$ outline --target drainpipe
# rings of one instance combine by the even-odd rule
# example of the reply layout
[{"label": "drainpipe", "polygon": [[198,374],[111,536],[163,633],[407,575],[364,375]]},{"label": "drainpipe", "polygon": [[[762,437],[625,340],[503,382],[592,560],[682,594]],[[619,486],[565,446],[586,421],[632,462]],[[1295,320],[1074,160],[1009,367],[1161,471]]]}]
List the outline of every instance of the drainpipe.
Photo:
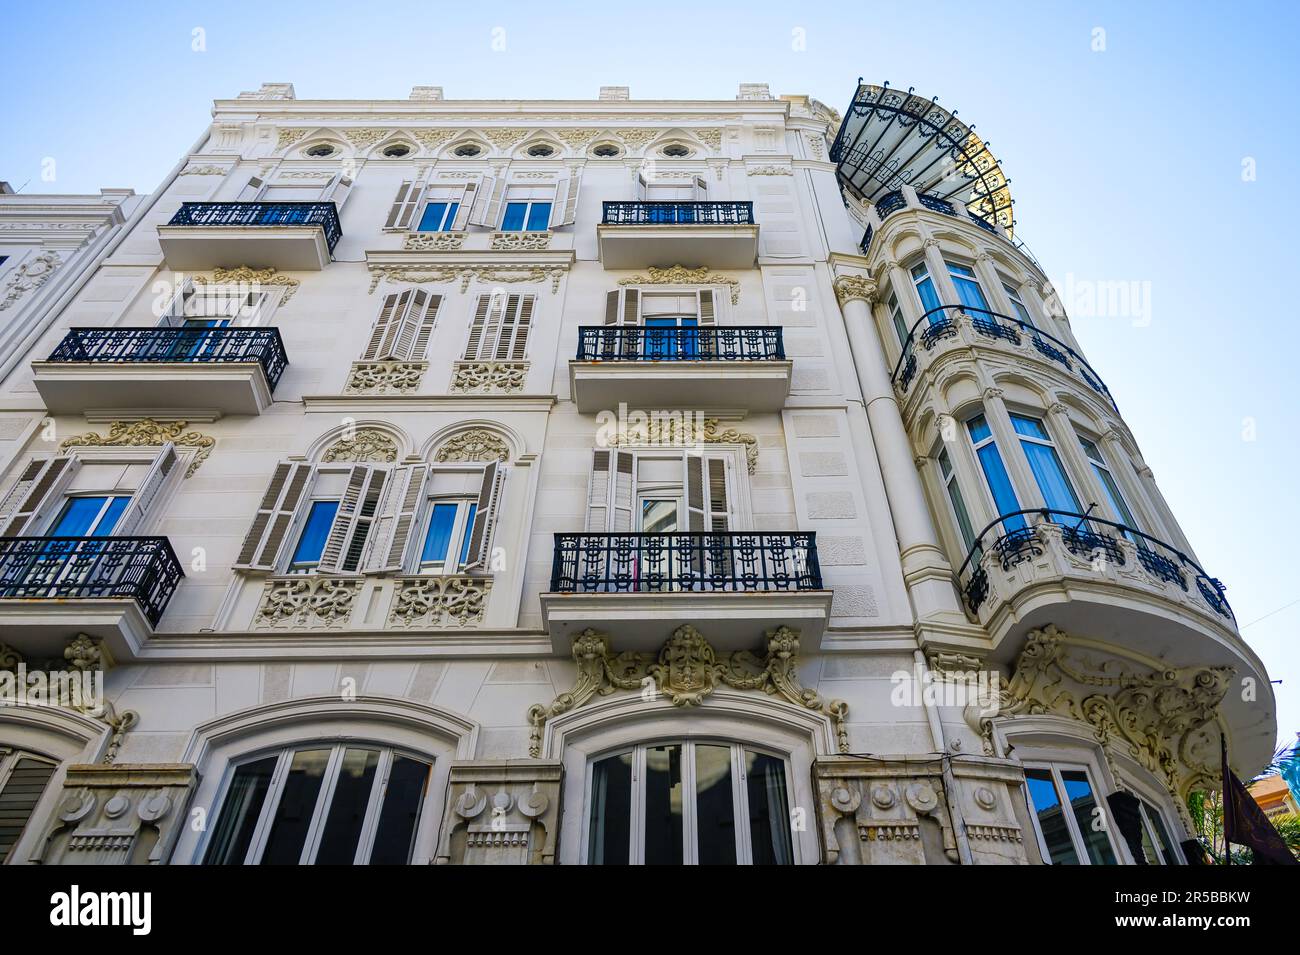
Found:
[{"label": "drainpipe", "polygon": [[[974,865],[963,815],[959,804],[957,784],[951,766],[951,761],[938,709],[922,692],[922,699],[935,750],[942,754],[942,776],[950,818],[953,827],[959,858],[962,865]],[[924,653],[919,648],[914,653],[914,663],[922,691],[926,685],[929,671]]]}]

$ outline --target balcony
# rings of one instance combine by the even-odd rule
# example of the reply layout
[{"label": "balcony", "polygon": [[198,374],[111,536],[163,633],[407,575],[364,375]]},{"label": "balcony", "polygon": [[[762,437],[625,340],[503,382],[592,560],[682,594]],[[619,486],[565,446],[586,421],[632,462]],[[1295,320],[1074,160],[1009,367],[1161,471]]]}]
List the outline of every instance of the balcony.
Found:
[{"label": "balcony", "polygon": [[992,311],[965,306],[945,305],[930,310],[912,327],[892,375],[895,391],[906,399],[916,377],[949,360],[966,358],[974,351],[986,349],[1047,369],[1074,384],[1081,384],[1118,412],[1118,407],[1100,376],[1075,350],[1057,338],[1023,321]]},{"label": "balcony", "polygon": [[157,624],[184,574],[168,540],[162,537],[13,537],[0,539],[0,629],[5,641],[29,659],[59,655],[68,638],[80,633],[103,639],[117,661],[132,659]]},{"label": "balcony", "polygon": [[167,225],[158,227],[159,239],[168,268],[192,271],[244,266],[291,271],[315,271],[325,268],[342,233],[334,202],[185,202]]},{"label": "balcony", "polygon": [[603,202],[603,221],[598,227],[600,258],[604,268],[611,270],[644,268],[652,266],[664,268],[680,265],[690,268],[743,269],[752,267],[757,257],[758,227],[754,220],[752,202],[702,202]]},{"label": "balcony", "polygon": [[781,327],[699,327],[581,326],[576,359],[570,362],[571,393],[580,412],[590,413],[617,408],[620,402],[639,408],[689,407],[767,412],[781,410],[789,393],[792,362],[785,357]]},{"label": "balcony", "polygon": [[259,414],[270,406],[272,394],[288,362],[278,329],[272,328],[73,328],[45,361],[32,363],[36,387],[51,414],[81,413],[90,407],[101,413],[154,415],[163,411],[196,419],[219,417],[225,414]]},{"label": "balcony", "polygon": [[758,646],[764,630],[783,624],[801,630],[803,649],[818,649],[829,613],[832,592],[823,588],[814,533],[729,532],[652,534],[628,533],[556,534],[550,591],[541,595],[543,615],[557,653],[569,653],[573,637],[588,627],[609,632],[618,649],[656,650],[677,627],[689,623],[707,632],[715,649],[751,649]]}]

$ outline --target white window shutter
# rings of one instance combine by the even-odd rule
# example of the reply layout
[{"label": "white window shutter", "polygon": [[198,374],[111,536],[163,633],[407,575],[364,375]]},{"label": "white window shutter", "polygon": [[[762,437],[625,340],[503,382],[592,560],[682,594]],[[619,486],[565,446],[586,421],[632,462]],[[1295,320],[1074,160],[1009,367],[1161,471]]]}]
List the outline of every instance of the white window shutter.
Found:
[{"label": "white window shutter", "polygon": [[267,187],[265,182],[260,178],[256,176],[252,176],[237,196],[235,201],[246,202],[257,201],[265,192]]},{"label": "white window shutter", "polygon": [[693,199],[696,201],[703,201],[707,200],[707,182],[704,178],[697,176],[693,182]]},{"label": "white window shutter", "polygon": [[195,288],[192,278],[186,277],[175,292],[172,298],[159,320],[158,327],[162,328],[183,326],[186,319],[186,309],[195,294]]},{"label": "white window shutter", "polygon": [[700,289],[698,293],[698,321],[701,326],[714,326],[716,319],[716,304],[715,294],[712,289]]},{"label": "white window shutter", "polygon": [[635,454],[630,451],[612,450],[611,455],[610,505],[611,523],[610,531],[624,533],[633,531],[635,526],[635,510],[636,490],[635,471],[636,465]]},{"label": "white window shutter", "polygon": [[478,182],[469,182],[466,186],[452,223],[452,231],[463,231],[469,221],[469,216],[480,190]]},{"label": "white window shutter", "polygon": [[732,470],[731,459],[715,455],[708,455],[705,460],[707,468],[707,497],[709,509],[708,530],[721,533],[730,531],[733,526],[730,482]]},{"label": "white window shutter", "polygon": [[390,209],[385,225],[385,229],[409,229],[413,224],[413,218],[422,198],[426,185],[425,180],[404,180],[401,184]]},{"label": "white window shutter", "polygon": [[417,336],[423,326],[430,301],[430,294],[424,290],[414,290],[407,306],[396,325],[397,333],[386,357],[398,360],[411,360]]},{"label": "white window shutter", "polygon": [[113,531],[114,536],[125,537],[131,536],[141,527],[153,504],[179,460],[174,444],[169,441],[154,459],[144,477],[132,495],[131,499]]},{"label": "white window shutter", "polygon": [[336,211],[341,210],[353,184],[353,180],[339,172],[322,191],[320,201],[333,201],[336,207]]},{"label": "white window shutter", "polygon": [[552,205],[549,228],[553,229],[559,226],[571,225],[575,222],[580,183],[580,173],[575,172],[558,180],[555,199]]},{"label": "white window shutter", "polygon": [[507,467],[494,460],[485,467],[469,545],[469,561],[464,569],[488,570],[492,534],[497,518]]},{"label": "white window shutter", "polygon": [[474,315],[471,324],[467,343],[463,359],[469,361],[477,360],[482,345],[488,312],[492,306],[493,294],[482,294],[478,298]]},{"label": "white window shutter", "polygon": [[633,287],[623,289],[623,296],[622,323],[626,325],[638,325],[640,321],[640,289]]},{"label": "white window shutter", "polygon": [[[481,352],[487,359],[521,361],[526,353],[527,339],[535,303],[535,295],[509,295],[502,313],[500,326],[496,329],[496,343],[494,347],[486,333]],[[489,329],[493,328],[489,321]]]},{"label": "white window shutter", "polygon": [[609,528],[610,472],[611,456],[610,450],[597,448],[593,453],[593,463],[589,486],[586,526],[586,532],[606,532]]},{"label": "white window shutter", "polygon": [[[58,767],[55,762],[25,753],[19,753],[15,758],[0,793],[0,864],[4,863],[28,824],[51,778]],[[0,757],[6,754],[0,749]]]},{"label": "white window shutter", "polygon": [[324,545],[317,570],[324,573],[351,573],[360,570],[361,561],[388,472],[385,468],[354,464],[350,472],[348,482]]},{"label": "white window shutter", "polygon": [[648,184],[644,174],[638,172],[636,182],[636,200],[642,202],[647,201],[648,191]]},{"label": "white window shutter", "polygon": [[80,466],[80,460],[74,457],[47,457],[34,459],[23,470],[0,504],[0,537],[16,537],[35,532],[41,518],[48,516],[51,509],[61,504],[63,494]]},{"label": "white window shutter", "polygon": [[363,565],[366,572],[400,572],[404,566],[405,556],[423,498],[430,467],[424,464],[395,467],[390,476],[368,541]]},{"label": "white window shutter", "polygon": [[499,220],[501,204],[506,190],[506,179],[485,175],[479,185],[468,219],[470,224],[495,228]]},{"label": "white window shutter", "polygon": [[684,457],[685,469],[683,486],[685,490],[687,510],[687,530],[691,532],[705,532],[708,528],[707,522],[708,506],[704,476],[704,460],[701,454],[687,453]]},{"label": "white window shutter", "polygon": [[605,325],[617,325],[619,321],[620,310],[620,306],[622,298],[622,290],[610,290],[607,294],[604,322]]},{"label": "white window shutter", "polygon": [[391,350],[412,295],[412,290],[408,289],[402,292],[391,293],[385,296],[369,342],[362,355],[362,360],[370,361],[379,360],[387,356]]},{"label": "white window shutter", "polygon": [[414,343],[406,356],[406,360],[415,361],[423,361],[427,356],[428,344],[434,328],[442,299],[441,295],[430,295],[428,304],[423,311],[418,327],[415,333]]},{"label": "white window shutter", "polygon": [[277,567],[277,558],[294,524],[297,513],[311,487],[315,469],[313,465],[302,462],[280,462],[276,468],[234,566],[241,569],[274,571]]}]

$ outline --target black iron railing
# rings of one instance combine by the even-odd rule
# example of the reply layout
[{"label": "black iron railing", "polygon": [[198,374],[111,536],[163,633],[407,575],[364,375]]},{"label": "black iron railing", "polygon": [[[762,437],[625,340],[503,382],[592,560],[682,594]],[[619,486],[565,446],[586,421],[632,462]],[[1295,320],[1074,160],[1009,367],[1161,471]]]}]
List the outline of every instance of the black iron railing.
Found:
[{"label": "black iron railing", "polygon": [[1135,528],[1094,516],[1048,509],[1026,509],[1003,514],[984,528],[975,540],[956,575],[958,587],[972,613],[977,613],[989,594],[990,586],[984,563],[985,551],[990,552],[1004,570],[1044,553],[1042,542],[1037,527],[1046,523],[1060,525],[1063,545],[1074,555],[1088,561],[1124,566],[1127,560],[1119,539],[1124,538],[1134,544],[1139,563],[1147,573],[1159,580],[1175,584],[1186,593],[1193,581],[1208,606],[1217,613],[1235,622],[1235,617],[1224,595],[1225,587],[1218,579],[1210,577],[1193,559],[1170,545]]},{"label": "black iron railing", "polygon": [[603,205],[603,224],[608,225],[699,224],[708,225],[754,225],[753,202],[692,201],[672,202],[639,202],[605,201]]},{"label": "black iron railing", "polygon": [[277,328],[72,328],[49,357],[48,362],[127,363],[208,363],[257,362],[262,366],[270,388],[274,389],[288,362],[281,336]]},{"label": "black iron railing", "polygon": [[[888,193],[875,203],[875,207],[878,217],[882,221],[890,215],[907,207],[906,198],[900,189]],[[934,196],[918,193],[917,200],[922,207],[935,212],[959,218],[959,214],[951,202]],[[966,213],[973,224],[994,235],[999,235],[997,228],[987,220],[971,212]],[[873,231],[869,225],[860,244],[861,251],[865,254],[869,248]],[[1023,252],[1037,265],[1036,261],[1021,244],[1013,241],[1014,245]]]},{"label": "black iron railing", "polygon": [[781,327],[746,326],[742,327],[696,327],[582,326],[579,330],[578,361],[771,361],[785,359]]},{"label": "black iron railing", "polygon": [[130,598],[135,600],[151,623],[156,625],[184,573],[168,539],[161,537],[113,537],[91,538],[67,537],[0,537],[0,599],[61,599]]},{"label": "black iron railing", "polygon": [[971,318],[975,331],[989,338],[1001,339],[1019,346],[1022,332],[1028,336],[1039,353],[1077,375],[1087,386],[1101,395],[1118,411],[1118,406],[1099,374],[1069,345],[1031,324],[994,311],[963,305],[943,305],[929,310],[912,326],[891,378],[905,393],[917,371],[916,351],[918,347],[930,352],[941,338],[956,336],[957,332],[951,312],[967,313]]},{"label": "black iron railing", "polygon": [[559,593],[630,593],[807,591],[823,589],[814,533],[727,532],[723,533],[592,533],[555,535],[551,591]]},{"label": "black iron railing", "polygon": [[342,233],[335,202],[185,202],[170,221],[169,226],[243,226],[272,227],[318,225],[322,228],[331,255]]}]

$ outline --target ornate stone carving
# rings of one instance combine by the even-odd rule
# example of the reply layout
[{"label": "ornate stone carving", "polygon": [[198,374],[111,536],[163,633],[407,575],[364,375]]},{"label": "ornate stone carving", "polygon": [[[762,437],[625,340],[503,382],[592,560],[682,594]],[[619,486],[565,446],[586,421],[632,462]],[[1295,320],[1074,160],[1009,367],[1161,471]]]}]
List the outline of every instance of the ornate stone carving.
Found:
[{"label": "ornate stone carving", "polygon": [[653,663],[641,654],[628,651],[615,655],[610,652],[607,636],[589,628],[574,638],[572,652],[578,671],[573,688],[559,695],[548,705],[536,704],[527,711],[530,728],[530,756],[540,756],[544,724],[550,719],[582,706],[595,695],[608,695],[618,690],[644,690],[651,684],[675,706],[699,706],[719,684],[742,690],[758,690],[826,715],[835,727],[839,751],[848,752],[847,721],[848,706],[843,700],[824,700],[816,691],[802,687],[798,677],[799,632],[784,626],[767,633],[767,653],[761,657],[748,651],[735,651],[720,663],[705,637],[689,625],[678,628],[664,645]]},{"label": "ornate stone carving", "polygon": [[346,128],[342,130],[343,136],[355,147],[360,150],[370,147],[388,135],[392,130],[376,127],[366,127],[362,128]]},{"label": "ornate stone carving", "polygon": [[277,150],[284,149],[299,141],[307,135],[309,130],[305,128],[280,128],[278,131]]},{"label": "ornate stone carving", "polygon": [[435,864],[553,864],[556,850],[563,765],[558,761],[475,761],[471,764],[452,763],[441,839]]},{"label": "ornate stone carving", "polygon": [[407,234],[404,238],[403,249],[407,251],[454,251],[462,248],[467,234],[463,232],[419,232]]},{"label": "ornate stone carving", "polygon": [[428,367],[428,362],[384,361],[353,362],[343,394],[362,395],[410,394],[416,391]]},{"label": "ornate stone carving", "polygon": [[398,455],[398,446],[393,437],[384,431],[372,428],[361,428],[351,437],[342,438],[325,451],[321,459],[324,463],[347,462],[360,462],[395,463]]},{"label": "ornate stone carving", "polygon": [[244,266],[232,269],[220,268],[215,269],[211,277],[196,274],[192,280],[197,284],[205,285],[242,284],[257,286],[277,286],[285,289],[280,301],[280,305],[286,305],[296,292],[300,284],[300,280],[277,274],[275,268],[255,269]]},{"label": "ornate stone carving", "polygon": [[465,293],[471,281],[476,279],[486,284],[540,283],[550,279],[552,295],[556,293],[566,268],[558,266],[513,266],[500,268],[478,267],[426,267],[416,268],[386,265],[370,265],[371,279],[369,292],[373,293],[383,278],[395,283],[446,283],[460,279],[460,291]]},{"label": "ornate stone carving", "polygon": [[520,142],[528,133],[528,129],[518,128],[491,128],[480,131],[494,146],[501,150],[506,150]]},{"label": "ornate stone carving", "polygon": [[663,130],[652,128],[634,128],[630,129],[616,129],[613,133],[631,149],[635,149],[643,146],[658,136]]},{"label": "ornate stone carving", "polygon": [[815,159],[821,161],[824,157],[824,138],[818,135],[809,135],[808,142]]},{"label": "ornate stone carving", "polygon": [[196,431],[185,431],[188,422],[183,420],[160,422],[148,418],[135,421],[118,421],[110,423],[110,431],[107,437],[94,432],[90,432],[65,439],[61,444],[60,448],[86,447],[160,446],[170,442],[179,447],[195,448],[196,452],[185,473],[186,478],[192,476],[211,453],[216,439]]},{"label": "ornate stone carving", "polygon": [[359,578],[340,578],[308,575],[269,579],[253,622],[253,629],[343,629],[348,627],[357,597],[363,583]]},{"label": "ornate stone carving", "polygon": [[78,865],[124,865],[165,864],[186,820],[183,810],[198,777],[192,764],[75,764],[68,767],[64,783],[64,794],[55,813],[54,823],[46,833],[35,858],[45,864]]},{"label": "ornate stone carving", "polygon": [[692,131],[696,136],[705,146],[714,151],[719,150],[721,146],[722,130],[714,128],[712,129],[701,129]]},{"label": "ornate stone carving", "polygon": [[527,362],[484,361],[486,362],[455,362],[450,390],[454,393],[515,393],[523,390],[529,365]]},{"label": "ornate stone carving", "polygon": [[639,422],[629,420],[623,430],[607,435],[605,439],[610,446],[643,445],[660,446],[685,446],[703,443],[744,445],[748,473],[754,474],[759,453],[757,438],[752,434],[740,432],[733,428],[722,429],[718,418],[707,418],[700,421],[692,416],[676,413],[660,413],[646,416]]},{"label": "ornate stone carving", "polygon": [[412,134],[425,149],[435,151],[454,137],[456,130],[448,129],[425,129],[421,130],[413,130]]},{"label": "ornate stone carving", "polygon": [[969,654],[953,651],[936,650],[928,652],[927,661],[930,669],[940,678],[948,678],[973,673],[977,673],[983,669],[983,662],[979,657]]},{"label": "ornate stone carving", "polygon": [[680,265],[669,268],[648,267],[649,276],[640,275],[618,281],[620,285],[725,285],[729,287],[731,304],[738,305],[740,284],[736,279],[711,273],[707,267],[688,269]]},{"label": "ornate stone carving", "polygon": [[594,128],[567,128],[551,130],[554,135],[571,148],[579,151],[596,137],[598,130]]},{"label": "ornate stone carving", "polygon": [[869,278],[861,275],[843,275],[836,278],[834,285],[837,298],[841,306],[855,300],[869,302],[873,300],[877,291],[877,284]]},{"label": "ornate stone carving", "polygon": [[491,585],[491,579],[466,576],[427,576],[398,579],[388,618],[388,626],[408,628],[432,628],[448,626],[448,621],[454,621],[455,626],[468,627],[482,622]]},{"label": "ornate stone carving", "polygon": [[746,175],[751,177],[756,176],[794,176],[793,169],[788,166],[766,165],[747,168]]},{"label": "ornate stone carving", "polygon": [[500,232],[492,234],[489,241],[489,247],[496,251],[532,251],[545,250],[549,248],[552,236],[549,232]]},{"label": "ornate stone carving", "polygon": [[177,175],[182,176],[201,176],[224,175],[228,172],[228,168],[208,165],[200,165],[198,166],[191,166],[184,169]]},{"label": "ornate stone carving", "polygon": [[458,432],[447,439],[440,447],[435,456],[435,461],[439,463],[505,461],[509,460],[509,447],[505,440],[495,433],[486,429],[476,428]]},{"label": "ornate stone carving", "polygon": [[43,286],[60,266],[62,261],[56,252],[45,251],[36,254],[13,269],[5,284],[5,295],[0,301],[0,311],[6,310],[17,303],[26,293],[38,289]]}]

